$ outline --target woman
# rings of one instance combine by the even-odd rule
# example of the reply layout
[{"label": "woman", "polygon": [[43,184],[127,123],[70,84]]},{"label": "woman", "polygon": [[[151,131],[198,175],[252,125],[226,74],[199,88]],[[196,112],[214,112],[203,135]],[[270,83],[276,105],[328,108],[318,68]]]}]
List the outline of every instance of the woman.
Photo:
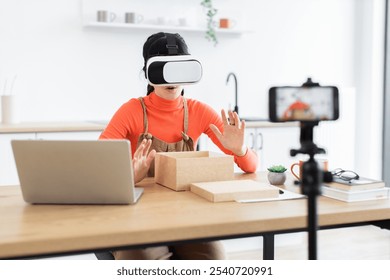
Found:
[{"label": "woman", "polygon": [[[119,108],[100,137],[100,139],[128,139],[131,143],[133,159],[135,183],[140,181],[148,174],[153,175],[153,162],[156,152],[194,151],[198,140],[202,133],[207,134],[216,145],[225,153],[234,156],[235,163],[245,172],[255,172],[257,168],[257,154],[245,146],[244,141],[245,122],[240,120],[236,113],[229,111],[227,117],[223,109],[220,116],[209,106],[196,100],[184,98],[184,91],[182,86],[147,86],[147,97],[130,100]],[[205,242],[193,244],[177,245],[169,247],[164,246],[134,250],[126,250],[113,252],[116,259],[167,259],[171,258],[180,259],[224,259],[225,255],[222,245],[218,242]],[[178,34],[172,34],[160,32],[152,35],[148,38],[143,47],[144,66],[143,70],[146,71],[146,64],[149,58],[160,55],[168,55],[167,37],[174,38],[176,42],[178,55],[189,55],[188,48],[183,38]]]}]

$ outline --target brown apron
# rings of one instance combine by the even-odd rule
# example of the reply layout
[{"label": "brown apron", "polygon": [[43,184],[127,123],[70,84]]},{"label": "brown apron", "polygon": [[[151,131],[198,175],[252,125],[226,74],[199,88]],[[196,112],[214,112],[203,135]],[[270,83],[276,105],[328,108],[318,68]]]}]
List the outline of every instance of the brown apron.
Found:
[{"label": "brown apron", "polygon": [[[188,108],[186,99],[183,96],[184,118],[184,122],[183,126],[185,131],[182,131],[182,140],[174,143],[168,143],[164,141],[159,139],[148,132],[148,125],[147,110],[144,102],[142,97],[139,98],[143,109],[144,133],[141,134],[138,139],[137,148],[144,139],[152,139],[152,142],[150,150],[154,149],[158,152],[171,152],[190,151],[194,151],[194,147],[193,140],[187,135],[188,127]],[[154,177],[154,162],[152,162],[151,166],[148,172],[149,177]]]},{"label": "brown apron", "polygon": [[[220,241],[213,241],[211,242],[203,242],[184,244],[169,246],[149,247],[141,249],[125,250],[121,250],[112,252],[116,260],[128,260],[173,259],[202,260],[219,260],[226,259],[224,248]],[[184,130],[182,133],[183,139],[175,143],[167,143],[151,135],[148,131],[148,123],[146,107],[142,98],[139,98],[143,109],[144,119],[144,133],[139,136],[137,147],[139,146],[143,139],[152,139],[151,149],[155,149],[158,152],[190,151],[194,151],[193,140],[187,135],[188,125],[188,109],[186,100],[183,96],[184,116]],[[147,176],[154,176],[154,162],[153,162]]]}]

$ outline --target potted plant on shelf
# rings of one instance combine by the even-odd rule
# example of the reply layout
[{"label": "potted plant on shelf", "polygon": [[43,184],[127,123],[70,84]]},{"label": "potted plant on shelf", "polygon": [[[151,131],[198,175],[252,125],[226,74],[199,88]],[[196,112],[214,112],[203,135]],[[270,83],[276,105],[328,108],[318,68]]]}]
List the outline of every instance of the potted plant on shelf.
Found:
[{"label": "potted plant on shelf", "polygon": [[286,176],[285,171],[288,169],[281,165],[275,165],[268,168],[267,167],[268,171],[269,171],[267,176],[270,183],[270,184],[275,185],[282,185],[284,184],[286,180]]},{"label": "potted plant on shelf", "polygon": [[218,42],[215,29],[216,24],[214,20],[214,16],[215,16],[218,10],[213,6],[212,0],[202,0],[200,4],[206,9],[207,23],[206,38],[210,41],[214,42],[214,45],[217,45]]}]

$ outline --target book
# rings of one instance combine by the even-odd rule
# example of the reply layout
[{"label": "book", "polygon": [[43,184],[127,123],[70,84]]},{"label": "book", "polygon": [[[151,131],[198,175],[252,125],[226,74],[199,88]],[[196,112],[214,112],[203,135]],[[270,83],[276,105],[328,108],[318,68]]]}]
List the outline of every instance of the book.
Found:
[{"label": "book", "polygon": [[374,189],[363,190],[349,191],[339,189],[325,186],[322,186],[321,191],[322,189],[322,195],[331,198],[347,202],[353,202],[371,200],[385,199],[389,198],[390,188],[386,187],[382,187]]},{"label": "book", "polygon": [[366,190],[384,188],[385,186],[385,182],[383,181],[366,178],[362,178],[356,179],[349,181],[345,181],[336,177],[335,177],[332,182],[329,183],[325,182],[322,184],[324,185],[331,188],[336,188],[336,189],[353,191],[360,190]]},{"label": "book", "polygon": [[279,188],[269,185],[271,184],[256,181],[252,180],[233,180],[229,181],[220,181],[210,182],[192,183],[190,186],[190,191],[210,201],[215,202],[234,201],[251,199],[255,199],[274,198],[279,196]]}]

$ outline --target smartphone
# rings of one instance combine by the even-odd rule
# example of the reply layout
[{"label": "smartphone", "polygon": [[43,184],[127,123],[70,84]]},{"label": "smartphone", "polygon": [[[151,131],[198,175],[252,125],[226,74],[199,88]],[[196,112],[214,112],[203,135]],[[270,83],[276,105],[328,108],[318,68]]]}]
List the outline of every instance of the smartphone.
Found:
[{"label": "smartphone", "polygon": [[300,121],[314,121],[337,120],[339,116],[339,96],[337,87],[331,86],[320,86],[302,87],[284,86],[282,87],[272,87],[269,91],[269,117],[270,121],[275,122]]}]

